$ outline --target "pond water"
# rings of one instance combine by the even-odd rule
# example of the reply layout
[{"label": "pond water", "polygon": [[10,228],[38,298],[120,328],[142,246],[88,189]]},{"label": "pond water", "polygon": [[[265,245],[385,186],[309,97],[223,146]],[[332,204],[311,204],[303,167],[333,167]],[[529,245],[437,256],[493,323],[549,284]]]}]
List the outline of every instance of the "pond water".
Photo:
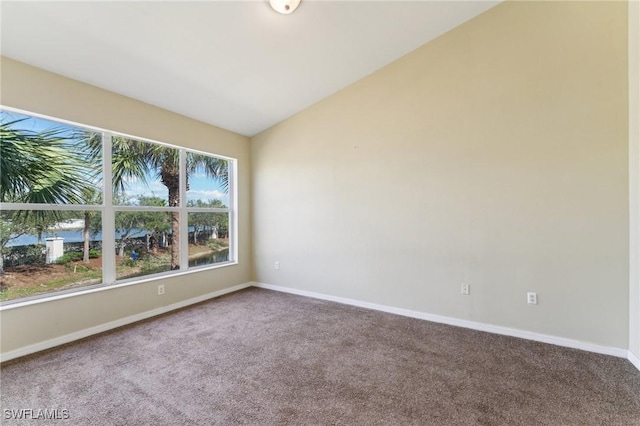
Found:
[{"label": "pond water", "polygon": [[189,260],[189,267],[202,266],[216,263],[225,262],[229,260],[229,249],[224,249],[226,250],[211,253],[210,255],[200,257]]}]

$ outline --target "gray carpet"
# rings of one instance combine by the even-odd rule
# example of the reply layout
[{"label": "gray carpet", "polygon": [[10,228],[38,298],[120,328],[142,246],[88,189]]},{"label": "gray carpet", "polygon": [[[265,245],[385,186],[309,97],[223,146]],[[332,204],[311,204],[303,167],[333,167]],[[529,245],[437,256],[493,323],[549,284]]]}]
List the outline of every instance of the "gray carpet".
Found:
[{"label": "gray carpet", "polygon": [[431,425],[640,425],[640,374],[627,360],[422,321],[334,303],[258,289],[249,289],[1,365],[2,424],[16,424],[5,417],[8,409],[68,409],[69,420],[28,422],[32,424],[133,425],[293,424],[298,425]]}]

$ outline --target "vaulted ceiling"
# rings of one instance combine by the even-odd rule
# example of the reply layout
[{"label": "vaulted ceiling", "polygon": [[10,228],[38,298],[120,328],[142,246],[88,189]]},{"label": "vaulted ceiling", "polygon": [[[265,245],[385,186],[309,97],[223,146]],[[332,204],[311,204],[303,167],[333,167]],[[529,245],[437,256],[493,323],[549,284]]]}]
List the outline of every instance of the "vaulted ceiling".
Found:
[{"label": "vaulted ceiling", "polygon": [[498,1],[338,1],[305,0],[292,15],[279,15],[271,9],[267,1],[52,1],[40,2],[3,0],[1,4],[1,48],[2,55],[208,123],[246,135],[251,136],[279,122],[382,67],[440,35],[496,5]]}]

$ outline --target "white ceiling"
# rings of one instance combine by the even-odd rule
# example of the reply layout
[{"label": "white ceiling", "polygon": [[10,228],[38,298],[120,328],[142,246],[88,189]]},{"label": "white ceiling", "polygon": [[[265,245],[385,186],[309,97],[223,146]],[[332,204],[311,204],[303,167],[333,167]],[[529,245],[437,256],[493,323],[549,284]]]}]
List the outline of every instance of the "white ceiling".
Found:
[{"label": "white ceiling", "polygon": [[499,1],[337,1],[305,0],[292,15],[279,15],[271,10],[267,0],[249,1],[107,1],[38,2],[1,0],[1,47],[3,55],[50,71],[158,106],[250,137],[279,122],[380,68],[443,33],[496,5]]}]

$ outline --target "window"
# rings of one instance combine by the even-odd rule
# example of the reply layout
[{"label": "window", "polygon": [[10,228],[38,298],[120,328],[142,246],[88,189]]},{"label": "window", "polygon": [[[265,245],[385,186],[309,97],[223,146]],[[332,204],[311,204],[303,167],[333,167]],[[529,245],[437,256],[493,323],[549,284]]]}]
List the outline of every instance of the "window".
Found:
[{"label": "window", "polygon": [[0,302],[6,302],[63,291],[74,291],[91,286],[105,286],[144,276],[164,275],[197,268],[235,263],[234,230],[235,217],[233,172],[236,160],[160,143],[29,115],[9,108],[1,108],[0,113],[1,136],[0,141]]}]

